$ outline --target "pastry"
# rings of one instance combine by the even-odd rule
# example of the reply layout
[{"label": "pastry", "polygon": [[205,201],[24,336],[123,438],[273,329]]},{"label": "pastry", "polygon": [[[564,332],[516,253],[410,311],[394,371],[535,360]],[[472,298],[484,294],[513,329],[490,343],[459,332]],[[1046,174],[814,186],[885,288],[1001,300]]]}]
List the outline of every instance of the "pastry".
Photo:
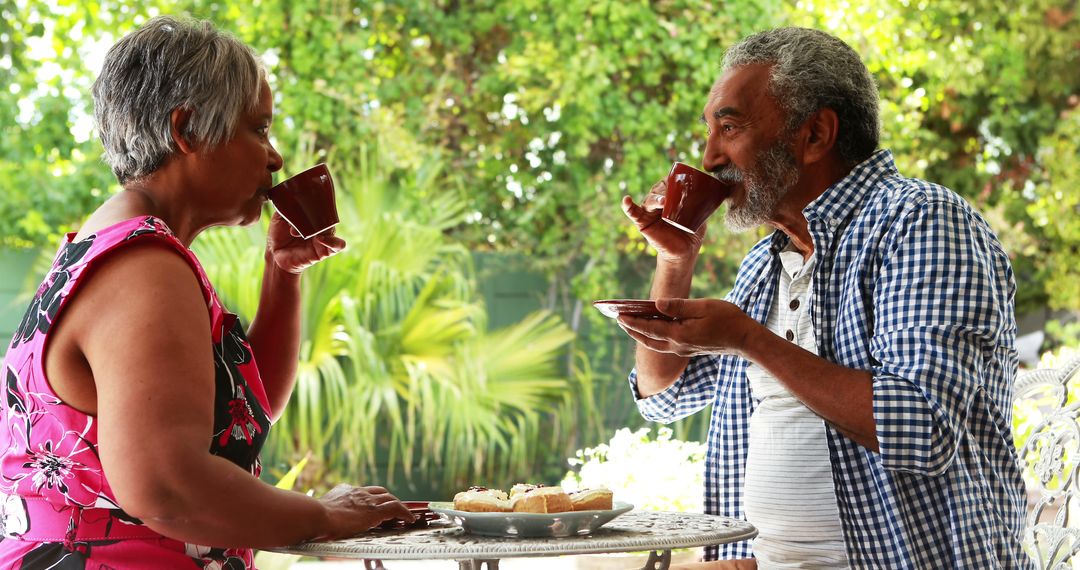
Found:
[{"label": "pastry", "polygon": [[611,510],[613,507],[613,494],[611,490],[604,488],[596,488],[592,489],[583,489],[569,493],[569,497],[574,511],[594,510]]},{"label": "pastry", "polygon": [[528,491],[535,489],[539,487],[543,487],[545,485],[540,485],[521,483],[516,483],[511,489],[509,493],[509,497],[511,501],[517,496],[523,494]]},{"label": "pastry", "polygon": [[573,511],[569,496],[560,487],[536,487],[514,496],[511,502],[513,512],[546,513],[555,513]]},{"label": "pastry", "polygon": [[457,493],[454,498],[454,510],[470,512],[511,512],[511,505],[505,492],[495,489],[489,489],[482,487],[471,487],[470,489]]}]

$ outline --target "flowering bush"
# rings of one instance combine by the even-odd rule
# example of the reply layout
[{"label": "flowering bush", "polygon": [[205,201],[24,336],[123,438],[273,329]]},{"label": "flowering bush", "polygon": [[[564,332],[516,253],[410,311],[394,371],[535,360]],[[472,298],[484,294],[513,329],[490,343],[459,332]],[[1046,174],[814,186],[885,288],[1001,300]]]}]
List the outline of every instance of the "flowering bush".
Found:
[{"label": "flowering bush", "polygon": [[571,469],[561,483],[567,490],[603,486],[612,490],[616,501],[631,502],[637,509],[689,512],[702,512],[705,445],[697,442],[686,442],[672,438],[672,429],[665,427],[658,427],[655,439],[651,439],[651,429],[646,427],[633,432],[626,428],[617,430],[610,442],[575,452],[577,457],[568,459]]}]

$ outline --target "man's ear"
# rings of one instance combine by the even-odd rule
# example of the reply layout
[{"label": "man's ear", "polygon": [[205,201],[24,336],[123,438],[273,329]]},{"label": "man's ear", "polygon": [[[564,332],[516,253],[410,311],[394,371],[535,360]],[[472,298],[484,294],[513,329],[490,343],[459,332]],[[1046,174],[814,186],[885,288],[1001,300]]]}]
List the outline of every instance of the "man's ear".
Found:
[{"label": "man's ear", "polygon": [[172,111],[170,118],[170,131],[173,140],[180,152],[184,154],[189,154],[195,152],[196,148],[194,142],[188,139],[183,133],[187,130],[187,126],[193,113],[191,109],[179,107]]},{"label": "man's ear", "polygon": [[827,156],[834,150],[839,126],[837,114],[833,109],[826,107],[814,113],[803,125],[802,131],[803,147],[803,160],[807,165],[821,160]]}]

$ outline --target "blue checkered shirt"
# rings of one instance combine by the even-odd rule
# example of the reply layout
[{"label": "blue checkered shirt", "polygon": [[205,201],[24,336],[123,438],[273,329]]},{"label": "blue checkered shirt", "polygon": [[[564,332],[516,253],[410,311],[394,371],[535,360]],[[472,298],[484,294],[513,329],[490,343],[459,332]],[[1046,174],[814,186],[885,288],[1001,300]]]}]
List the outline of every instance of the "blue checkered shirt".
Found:
[{"label": "blue checkered shirt", "polygon": [[[880,450],[879,454],[852,442],[826,422],[835,491],[848,555],[852,568],[910,569],[949,568],[1028,568],[1030,563],[1020,545],[1026,502],[1011,431],[1012,384],[1017,370],[1014,307],[1015,284],[1008,257],[986,222],[961,198],[944,187],[899,175],[888,150],[877,151],[804,209],[818,259],[810,308],[820,356],[839,365],[873,372],[873,413]],[[705,506],[708,513],[744,519],[742,491],[748,444],[749,419],[756,405],[745,373],[748,361],[730,354],[694,357],[680,378],[667,390],[637,402],[645,419],[668,423],[712,405],[705,476]],[[789,241],[779,230],[755,245],[743,262],[728,299],[760,323],[766,322],[781,267],[777,254]],[[709,559],[752,557],[750,541],[709,549]],[[799,473],[791,473],[791,485],[799,485]],[[636,392],[636,374],[630,373],[631,388]]]}]

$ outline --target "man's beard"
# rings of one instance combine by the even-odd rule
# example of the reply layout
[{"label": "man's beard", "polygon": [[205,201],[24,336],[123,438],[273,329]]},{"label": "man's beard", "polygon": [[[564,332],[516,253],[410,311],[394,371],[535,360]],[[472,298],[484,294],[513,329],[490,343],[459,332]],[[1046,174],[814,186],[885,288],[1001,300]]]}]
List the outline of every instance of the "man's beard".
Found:
[{"label": "man's beard", "polygon": [[799,174],[795,159],[788,147],[787,141],[781,139],[759,156],[755,164],[745,172],[732,165],[726,166],[715,175],[723,182],[732,183],[744,183],[745,193],[744,201],[737,205],[729,205],[725,218],[725,223],[729,230],[735,232],[747,232],[770,220],[780,202],[797,183]]}]

